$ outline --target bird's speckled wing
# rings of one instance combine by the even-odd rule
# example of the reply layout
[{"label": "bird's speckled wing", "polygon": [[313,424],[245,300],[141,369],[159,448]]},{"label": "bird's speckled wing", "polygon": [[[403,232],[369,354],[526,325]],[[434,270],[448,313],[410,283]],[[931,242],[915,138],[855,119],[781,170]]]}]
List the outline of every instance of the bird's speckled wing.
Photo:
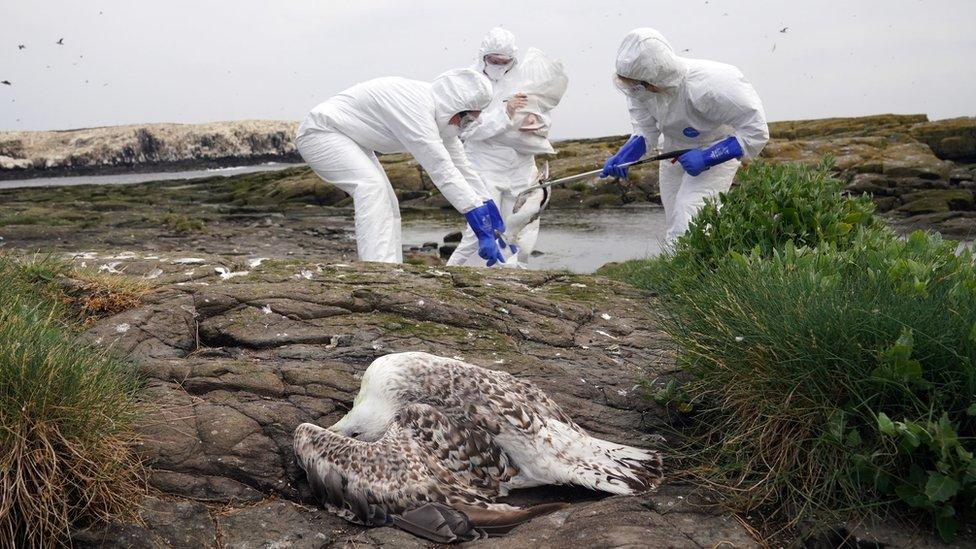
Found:
[{"label": "bird's speckled wing", "polygon": [[428,468],[440,478],[450,478],[450,483],[473,487],[492,498],[499,496],[500,484],[508,481],[518,473],[516,467],[510,463],[509,457],[497,446],[488,432],[463,417],[451,417],[428,405],[416,404],[406,407],[400,414],[400,424],[411,432],[414,442],[422,448],[421,457]]},{"label": "bird's speckled wing", "polygon": [[519,379],[505,372],[490,370],[452,359],[418,353],[404,371],[405,375],[401,381],[403,393],[399,398],[406,402],[427,402],[460,421],[462,416],[492,435],[497,435],[506,423],[528,435],[537,434],[544,429],[548,421],[557,421],[564,424],[570,429],[583,433],[582,429],[570,418],[541,390],[530,382]]},{"label": "bird's speckled wing", "polygon": [[363,442],[305,423],[295,430],[294,447],[299,465],[305,470],[314,493],[328,510],[354,523],[375,526],[389,525],[396,515],[430,502],[455,503],[487,508],[498,493],[497,484],[515,472],[508,466],[507,458],[483,431],[470,431],[428,405],[414,403],[400,411],[382,438],[374,442]]}]

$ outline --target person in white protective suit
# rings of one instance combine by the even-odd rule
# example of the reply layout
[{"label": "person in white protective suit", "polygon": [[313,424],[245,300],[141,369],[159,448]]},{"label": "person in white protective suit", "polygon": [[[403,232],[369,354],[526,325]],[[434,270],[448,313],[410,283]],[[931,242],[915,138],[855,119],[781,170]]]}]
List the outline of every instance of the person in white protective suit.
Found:
[{"label": "person in white protective suit", "polygon": [[770,137],[762,104],[754,88],[736,67],[718,62],[679,57],[660,33],[652,28],[638,28],[625,35],[617,54],[615,84],[626,95],[633,127],[633,135],[616,154],[608,159],[600,176],[627,177],[627,168],[621,165],[641,158],[649,148],[660,148],[665,151],[692,149],[673,162],[661,162],[659,169],[660,194],[665,211],[667,228],[665,243],[669,248],[684,233],[706,199],[729,189],[741,160],[751,160],[759,155]]},{"label": "person in white protective suit", "polygon": [[[562,63],[548,59],[540,50],[530,48],[521,63],[516,58],[517,48],[514,35],[505,29],[495,27],[483,39],[473,68],[485,74],[493,83],[492,101],[481,117],[461,134],[468,156],[485,183],[504,220],[511,220],[518,193],[535,184],[538,175],[535,154],[551,154],[555,152],[547,138],[550,124],[548,113],[557,105],[566,89],[567,81]],[[508,249],[515,257],[509,259],[508,265],[525,266],[538,238],[539,221],[537,212],[517,233],[506,233]],[[471,264],[477,250],[477,239],[469,228],[464,231],[462,240],[448,261],[448,265]]]},{"label": "person in white protective suit", "polygon": [[482,73],[469,69],[458,69],[441,74],[431,83],[396,77],[379,78],[355,85],[312,109],[298,128],[296,140],[298,151],[316,174],[349,194],[354,201],[357,247],[360,260],[402,263],[401,222],[397,197],[375,153],[410,152],[427,173],[435,185],[456,210],[463,213],[477,238],[479,255],[490,264],[504,260],[495,239],[505,228],[483,182],[471,166],[457,133],[476,119],[491,100],[491,83]]}]

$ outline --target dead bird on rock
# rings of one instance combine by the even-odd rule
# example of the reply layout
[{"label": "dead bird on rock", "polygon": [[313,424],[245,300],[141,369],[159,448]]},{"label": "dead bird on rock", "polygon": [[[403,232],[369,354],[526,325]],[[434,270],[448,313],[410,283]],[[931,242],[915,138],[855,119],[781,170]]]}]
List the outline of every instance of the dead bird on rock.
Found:
[{"label": "dead bird on rock", "polygon": [[591,437],[538,388],[509,374],[426,353],[412,352],[387,355],[374,361],[366,371],[352,410],[328,430],[305,423],[295,431],[294,446],[298,463],[307,474],[311,487],[326,508],[350,521],[367,525],[394,525],[436,541],[448,542],[504,533],[520,523],[562,507],[560,503],[523,509],[496,502],[512,489],[553,484],[571,484],[616,494],[634,494],[653,489],[662,479],[662,459],[657,452],[614,443]]}]

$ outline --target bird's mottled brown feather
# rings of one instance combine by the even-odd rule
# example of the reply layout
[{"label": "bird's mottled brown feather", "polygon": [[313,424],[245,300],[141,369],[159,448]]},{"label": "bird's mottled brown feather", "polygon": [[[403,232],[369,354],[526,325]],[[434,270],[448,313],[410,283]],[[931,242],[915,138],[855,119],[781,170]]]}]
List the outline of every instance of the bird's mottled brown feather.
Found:
[{"label": "bird's mottled brown feather", "polygon": [[474,426],[462,426],[449,417],[428,405],[414,404],[402,409],[383,437],[375,442],[363,442],[308,424],[302,424],[295,432],[294,447],[299,464],[306,472],[313,490],[321,503],[331,511],[352,522],[376,526],[390,524],[391,517],[429,501],[485,507],[498,495],[498,486],[516,473],[505,454],[494,444],[489,436]]}]

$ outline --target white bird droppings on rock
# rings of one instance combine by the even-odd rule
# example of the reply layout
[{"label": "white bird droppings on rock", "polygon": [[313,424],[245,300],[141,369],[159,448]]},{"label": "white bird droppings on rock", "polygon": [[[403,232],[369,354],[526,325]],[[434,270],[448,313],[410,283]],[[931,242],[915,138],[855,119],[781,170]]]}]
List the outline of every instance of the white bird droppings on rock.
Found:
[{"label": "white bird droppings on rock", "polygon": [[200,258],[187,257],[189,258],[179,258],[172,261],[176,264],[187,265],[197,265],[205,263],[205,259]]},{"label": "white bird droppings on rock", "polygon": [[621,396],[625,396],[627,395],[627,391],[622,389],[618,389],[617,392],[617,394]]},{"label": "white bird droppings on rock", "polygon": [[609,320],[612,318],[611,315],[610,315],[606,313],[602,313],[604,314],[601,314],[601,318],[605,320]]},{"label": "white bird droppings on rock", "polygon": [[249,271],[244,271],[232,272],[228,269],[224,267],[216,267],[215,270],[219,274],[221,279],[226,280],[238,276],[243,276],[249,274]]},{"label": "white bird droppings on rock", "polygon": [[130,325],[127,323],[121,323],[115,327],[115,331],[118,333],[125,333],[130,329]]},{"label": "white bird droppings on rock", "polygon": [[581,288],[586,288],[587,286],[586,284],[580,283],[575,283],[571,284],[572,287]]},{"label": "white bird droppings on rock", "polygon": [[744,337],[740,336],[736,336],[735,339],[736,342],[742,342],[744,339]]},{"label": "white bird droppings on rock", "polygon": [[421,299],[422,300],[418,300],[418,302],[417,302],[419,306],[423,306],[425,305],[425,301]]},{"label": "white bird droppings on rock", "polygon": [[269,304],[268,305],[264,305],[261,310],[262,310],[263,313],[267,315],[272,313],[272,310]]},{"label": "white bird droppings on rock", "polygon": [[121,263],[117,261],[116,262],[112,262],[104,264],[99,267],[99,272],[105,271],[111,274],[117,274],[121,273],[115,268]]},{"label": "white bird droppings on rock", "polygon": [[597,333],[611,339],[615,340],[619,339],[618,338],[602,330],[596,330],[596,334]]},{"label": "white bird droppings on rock", "polygon": [[256,258],[248,259],[247,263],[248,267],[253,268],[260,266],[262,262],[266,261],[269,258],[261,257]]}]

